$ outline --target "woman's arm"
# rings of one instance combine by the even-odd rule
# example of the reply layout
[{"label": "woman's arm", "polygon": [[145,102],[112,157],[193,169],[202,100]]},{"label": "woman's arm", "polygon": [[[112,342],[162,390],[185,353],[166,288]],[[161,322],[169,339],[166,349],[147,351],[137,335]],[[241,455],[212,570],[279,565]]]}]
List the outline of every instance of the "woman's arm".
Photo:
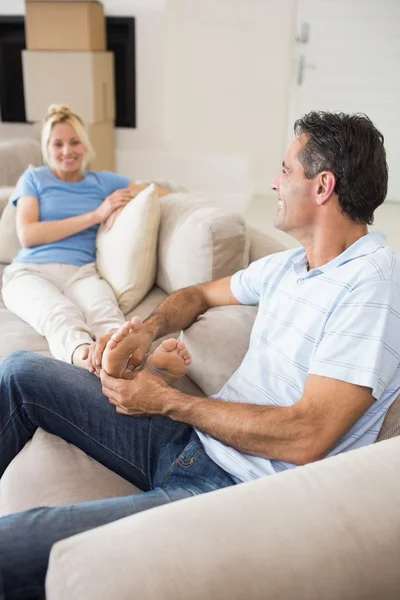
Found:
[{"label": "woman's arm", "polygon": [[47,244],[60,240],[78,233],[104,221],[117,209],[122,207],[132,199],[132,194],[130,190],[118,190],[108,196],[96,210],[77,216],[57,221],[45,222],[40,221],[39,202],[37,198],[33,196],[23,196],[19,198],[17,206],[16,225],[17,235],[20,242],[23,247],[30,247]]},{"label": "woman's arm", "polygon": [[22,196],[18,201],[17,207],[16,224],[17,235],[22,247],[26,248],[51,243],[65,238],[80,232],[100,222],[99,217],[94,211],[78,216],[56,221],[46,222],[39,221],[39,203],[37,198],[32,196]]}]

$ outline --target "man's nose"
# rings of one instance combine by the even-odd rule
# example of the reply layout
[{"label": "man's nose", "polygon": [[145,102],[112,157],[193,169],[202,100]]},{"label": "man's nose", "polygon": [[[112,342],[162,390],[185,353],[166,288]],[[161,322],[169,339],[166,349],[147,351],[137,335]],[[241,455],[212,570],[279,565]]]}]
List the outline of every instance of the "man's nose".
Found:
[{"label": "man's nose", "polygon": [[271,188],[273,191],[277,191],[278,190],[279,176],[278,174],[274,179],[271,184]]}]

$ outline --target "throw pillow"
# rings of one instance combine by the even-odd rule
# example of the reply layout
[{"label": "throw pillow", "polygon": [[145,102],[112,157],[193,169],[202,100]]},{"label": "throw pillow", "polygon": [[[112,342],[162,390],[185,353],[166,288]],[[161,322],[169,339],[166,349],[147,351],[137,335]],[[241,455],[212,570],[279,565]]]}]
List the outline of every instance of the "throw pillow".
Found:
[{"label": "throw pillow", "polygon": [[[13,187],[8,201],[1,215],[0,222],[0,262],[6,264],[11,263],[21,248],[21,245],[18,239],[16,231],[16,207],[11,203],[22,176],[21,175],[14,189]],[[34,165],[30,164],[27,169],[34,168]]]},{"label": "throw pillow", "polygon": [[121,309],[125,314],[134,308],[144,297],[153,286],[156,273],[158,232],[160,221],[160,202],[154,185],[151,185],[137,195],[135,199],[128,203],[115,222],[111,230],[106,232],[102,224],[97,235],[97,258],[96,263],[99,274],[110,284],[116,296]]},{"label": "throw pillow", "polygon": [[10,196],[14,189],[15,189],[14,186],[0,186],[0,215],[1,215],[8,202],[10,198]]},{"label": "throw pillow", "polygon": [[167,293],[171,293],[177,289],[231,275],[237,271],[248,266],[249,256],[249,244],[245,221],[242,215],[227,211],[216,204],[195,193],[173,193],[161,198],[161,222],[159,235],[158,256],[157,285]]},{"label": "throw pillow", "polygon": [[208,396],[217,393],[240,365],[248,349],[251,332],[258,308],[250,306],[228,306],[210,309],[205,314],[200,316],[189,328],[182,332],[180,337],[186,344],[192,356],[192,363],[187,374],[203,391]]}]

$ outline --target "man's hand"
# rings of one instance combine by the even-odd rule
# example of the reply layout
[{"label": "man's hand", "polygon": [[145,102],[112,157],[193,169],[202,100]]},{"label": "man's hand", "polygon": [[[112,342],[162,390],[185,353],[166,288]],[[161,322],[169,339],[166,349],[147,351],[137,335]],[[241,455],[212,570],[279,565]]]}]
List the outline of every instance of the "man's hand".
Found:
[{"label": "man's hand", "polygon": [[145,368],[132,375],[132,379],[117,379],[110,376],[102,369],[100,375],[103,393],[116,408],[117,413],[129,416],[139,416],[143,417],[163,415],[165,411],[165,397],[169,387],[165,381],[160,377],[150,373]]}]

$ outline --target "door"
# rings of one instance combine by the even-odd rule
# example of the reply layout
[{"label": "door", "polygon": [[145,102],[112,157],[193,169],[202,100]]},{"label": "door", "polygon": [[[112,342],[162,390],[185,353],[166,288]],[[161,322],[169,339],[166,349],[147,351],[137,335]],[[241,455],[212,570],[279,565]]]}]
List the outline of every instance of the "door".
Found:
[{"label": "door", "polygon": [[312,110],[359,112],[367,114],[384,135],[389,169],[389,181],[388,200],[400,201],[400,0],[298,0],[297,31],[293,63],[289,123],[291,140],[293,136],[293,124],[295,119]]}]

